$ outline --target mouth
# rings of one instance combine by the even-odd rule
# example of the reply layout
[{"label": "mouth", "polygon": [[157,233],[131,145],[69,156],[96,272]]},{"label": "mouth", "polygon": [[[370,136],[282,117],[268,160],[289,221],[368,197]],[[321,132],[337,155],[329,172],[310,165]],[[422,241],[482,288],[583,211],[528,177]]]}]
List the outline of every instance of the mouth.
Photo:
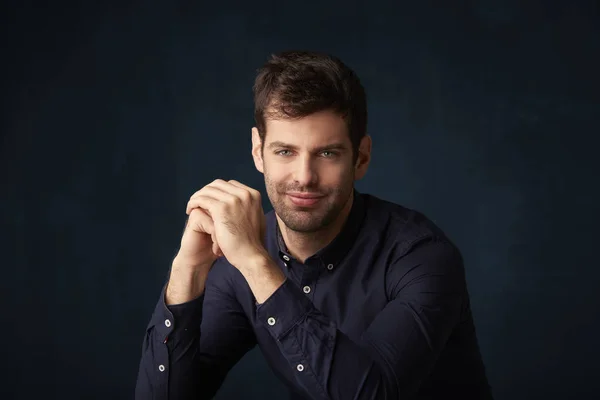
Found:
[{"label": "mouth", "polygon": [[289,192],[285,194],[290,198],[290,199],[293,204],[306,207],[309,206],[313,206],[317,204],[321,199],[325,197],[325,196],[317,194],[307,193],[297,193]]}]

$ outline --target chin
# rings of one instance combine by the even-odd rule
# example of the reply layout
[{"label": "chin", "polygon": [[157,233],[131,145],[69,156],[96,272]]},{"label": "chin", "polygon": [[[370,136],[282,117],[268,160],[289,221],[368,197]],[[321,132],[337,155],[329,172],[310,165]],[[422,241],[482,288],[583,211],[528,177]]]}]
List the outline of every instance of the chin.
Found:
[{"label": "chin", "polygon": [[325,227],[318,221],[308,221],[304,222],[294,221],[287,221],[282,218],[283,221],[287,228],[293,231],[301,233],[313,233],[319,231]]},{"label": "chin", "polygon": [[309,209],[305,210],[299,210],[294,207],[283,207],[276,210],[277,215],[290,230],[303,233],[310,233],[319,231],[330,225],[336,218],[338,214],[330,211],[324,215],[322,210]]}]

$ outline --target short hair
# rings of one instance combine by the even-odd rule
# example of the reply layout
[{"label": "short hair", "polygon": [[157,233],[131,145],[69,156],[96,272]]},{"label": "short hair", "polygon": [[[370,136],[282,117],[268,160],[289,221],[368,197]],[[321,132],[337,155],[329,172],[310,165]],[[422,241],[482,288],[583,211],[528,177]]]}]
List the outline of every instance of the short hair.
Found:
[{"label": "short hair", "polygon": [[335,56],[313,51],[286,51],[271,55],[269,59],[258,71],[253,88],[254,100],[254,118],[263,146],[266,134],[266,120],[270,118],[293,119],[301,118],[320,111],[331,110],[345,119],[352,145],[354,161],[356,160],[361,139],[366,135],[367,125],[367,114],[366,93],[356,73]]}]

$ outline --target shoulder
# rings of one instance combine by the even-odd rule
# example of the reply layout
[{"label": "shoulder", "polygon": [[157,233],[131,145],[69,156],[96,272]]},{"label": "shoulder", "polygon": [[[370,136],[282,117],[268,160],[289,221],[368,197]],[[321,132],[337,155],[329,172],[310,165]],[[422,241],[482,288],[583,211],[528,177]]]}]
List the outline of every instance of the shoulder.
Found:
[{"label": "shoulder", "polygon": [[365,228],[370,231],[378,231],[381,240],[388,246],[393,246],[396,253],[406,253],[412,248],[425,242],[442,242],[454,246],[450,239],[444,232],[430,217],[418,210],[369,194],[361,194],[363,200],[365,205]]},{"label": "shoulder", "polygon": [[406,290],[412,285],[420,290],[426,287],[433,292],[440,290],[452,291],[461,294],[465,287],[463,258],[459,249],[435,222],[422,212],[370,195],[365,195],[366,212],[365,225],[370,226],[369,230],[373,232],[379,227],[380,254],[383,255],[386,273],[386,289],[390,298],[395,298],[401,290]]}]

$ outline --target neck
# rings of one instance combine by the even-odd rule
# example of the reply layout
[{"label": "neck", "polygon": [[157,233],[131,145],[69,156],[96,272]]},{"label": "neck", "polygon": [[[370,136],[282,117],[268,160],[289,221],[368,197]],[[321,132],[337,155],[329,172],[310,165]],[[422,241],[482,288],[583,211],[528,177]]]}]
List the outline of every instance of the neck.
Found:
[{"label": "neck", "polygon": [[290,254],[295,258],[303,263],[310,257],[333,241],[333,240],[340,232],[349,215],[353,202],[353,194],[351,194],[346,204],[337,219],[332,223],[326,227],[318,231],[305,233],[303,232],[297,232],[289,229],[277,215],[277,220],[283,239]]}]

